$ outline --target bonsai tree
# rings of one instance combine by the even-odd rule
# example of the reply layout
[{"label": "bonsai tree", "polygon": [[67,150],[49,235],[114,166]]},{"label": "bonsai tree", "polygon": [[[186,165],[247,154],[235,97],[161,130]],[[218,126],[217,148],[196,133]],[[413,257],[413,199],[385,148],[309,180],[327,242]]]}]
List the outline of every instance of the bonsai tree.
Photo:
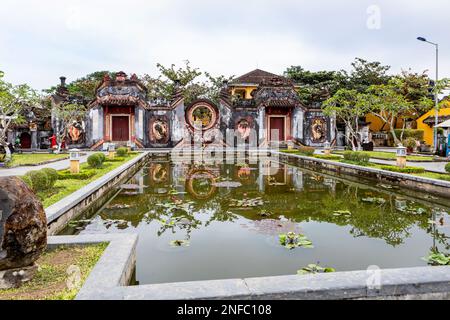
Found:
[{"label": "bonsai tree", "polygon": [[39,95],[31,88],[25,84],[15,86],[4,80],[4,73],[0,71],[0,144],[6,152],[5,161],[11,161],[11,153],[8,144],[7,137],[7,133],[14,124],[19,124],[25,121],[23,115],[26,109],[40,102]]}]

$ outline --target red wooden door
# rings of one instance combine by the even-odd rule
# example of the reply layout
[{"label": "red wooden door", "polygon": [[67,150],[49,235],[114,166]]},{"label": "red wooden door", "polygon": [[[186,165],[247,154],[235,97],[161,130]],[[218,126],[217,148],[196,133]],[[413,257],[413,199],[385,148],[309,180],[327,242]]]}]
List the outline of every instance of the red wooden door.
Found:
[{"label": "red wooden door", "polygon": [[28,133],[27,132],[23,132],[20,137],[20,142],[22,150],[23,149],[30,149],[31,147],[31,135]]},{"label": "red wooden door", "polygon": [[271,117],[270,120],[270,140],[273,141],[284,141],[285,139],[285,121],[284,117]]},{"label": "red wooden door", "polygon": [[125,116],[113,116],[112,119],[112,140],[115,141],[129,141],[129,117]]}]

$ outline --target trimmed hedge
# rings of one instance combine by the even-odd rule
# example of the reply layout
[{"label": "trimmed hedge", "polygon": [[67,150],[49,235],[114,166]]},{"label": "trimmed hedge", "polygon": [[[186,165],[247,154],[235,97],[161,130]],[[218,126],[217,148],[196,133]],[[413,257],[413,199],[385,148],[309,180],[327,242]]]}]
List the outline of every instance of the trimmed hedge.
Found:
[{"label": "trimmed hedge", "polygon": [[120,157],[126,157],[128,153],[128,149],[124,147],[121,147],[116,150],[116,153],[119,158]]},{"label": "trimmed hedge", "polygon": [[103,153],[97,153],[97,154],[100,158],[102,161],[103,162],[105,162],[107,158],[105,154]]},{"label": "trimmed hedge", "polygon": [[67,180],[71,179],[78,180],[85,180],[89,179],[95,175],[97,170],[93,169],[87,169],[80,172],[81,173],[73,174],[69,171],[71,170],[66,170],[58,172],[58,178],[61,180]]},{"label": "trimmed hedge", "polygon": [[445,168],[446,172],[450,173],[450,163],[446,164]]},{"label": "trimmed hedge", "polygon": [[106,159],[105,155],[102,153],[97,153],[90,155],[87,160],[88,163],[90,167],[94,168],[98,168],[102,167],[103,164]]},{"label": "trimmed hedge", "polygon": [[314,155],[315,158],[326,160],[331,160],[333,161],[342,160],[342,157],[335,155],[328,155],[330,156],[324,155]]},{"label": "trimmed hedge", "polygon": [[111,159],[109,158],[104,161],[106,162],[120,162],[125,160],[125,158],[123,157],[116,157]]},{"label": "trimmed hedge", "polygon": [[315,152],[315,148],[312,147],[300,146],[298,150],[299,150],[299,154],[300,153],[307,156],[313,156]]},{"label": "trimmed hedge", "polygon": [[40,170],[35,170],[27,172],[25,176],[21,178],[34,192],[39,191],[46,190],[52,188],[58,179],[58,174],[56,170],[48,168],[45,168]]},{"label": "trimmed hedge", "polygon": [[411,174],[417,174],[424,173],[425,171],[425,169],[420,167],[410,167],[400,168],[396,166],[387,165],[385,166],[381,166],[381,169],[384,170],[395,172]]},{"label": "trimmed hedge", "polygon": [[282,150],[283,153],[292,154],[294,154],[306,156],[313,156],[315,152],[315,150],[313,147],[309,147],[301,146],[298,149]]},{"label": "trimmed hedge", "polygon": [[369,164],[370,156],[369,154],[365,152],[353,151],[345,151],[343,155],[345,160],[356,163],[360,165],[365,165]]},{"label": "trimmed hedge", "polygon": [[48,182],[46,190],[54,186],[59,177],[58,175],[58,171],[54,169],[50,168],[44,168],[40,170],[43,172],[47,175]]}]

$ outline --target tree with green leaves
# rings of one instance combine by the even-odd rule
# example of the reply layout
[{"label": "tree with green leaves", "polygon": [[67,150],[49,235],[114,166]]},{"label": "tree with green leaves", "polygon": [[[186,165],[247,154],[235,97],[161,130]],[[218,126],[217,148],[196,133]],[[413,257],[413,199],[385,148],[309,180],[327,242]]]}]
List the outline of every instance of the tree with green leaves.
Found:
[{"label": "tree with green leaves", "polygon": [[[218,102],[218,100],[220,89],[224,81],[231,81],[232,77],[228,78],[224,76],[214,77],[208,72],[202,72],[197,68],[192,67],[186,59],[184,67],[177,67],[174,63],[170,67],[166,67],[161,64],[157,64],[160,74],[157,78],[155,78],[147,74],[143,76],[143,80],[148,90],[148,96],[150,100],[157,101],[161,100],[166,101],[170,101],[175,92],[180,89],[182,89],[186,105],[199,98],[211,99],[214,102]],[[203,75],[206,79],[201,82],[200,78]]]},{"label": "tree with green leaves", "polygon": [[[105,75],[108,74],[112,79],[116,73],[109,71],[96,71],[78,79],[67,84],[67,89],[70,95],[80,97],[87,101],[94,100],[96,93],[96,89],[102,82]],[[52,94],[56,92],[57,86],[50,87],[50,89],[44,90],[47,94]]]},{"label": "tree with green leaves", "polygon": [[[366,105],[368,110],[373,114],[389,125],[389,129],[396,145],[402,145],[401,137],[397,137],[395,130],[395,123],[398,118],[402,118],[404,119],[413,111],[413,106],[399,91],[403,84],[399,79],[392,79],[389,84],[376,85],[370,86],[362,96],[362,102]],[[406,121],[403,121],[403,127],[405,128]]]},{"label": "tree with green leaves", "polygon": [[54,130],[57,140],[58,147],[57,152],[59,153],[61,150],[61,145],[68,135],[69,130],[71,126],[83,120],[86,114],[87,108],[82,104],[75,102],[64,102],[53,106],[53,110],[52,110],[56,120],[56,126]]},{"label": "tree with green leaves", "polygon": [[352,69],[349,73],[343,70],[340,73],[342,78],[347,79],[342,83],[347,89],[356,90],[361,93],[366,91],[370,86],[374,85],[378,85],[387,84],[391,77],[387,74],[391,67],[383,65],[379,62],[375,61],[371,62],[361,58],[355,58],[355,61],[351,63]]},{"label": "tree with green leaves", "polygon": [[347,140],[351,145],[353,150],[356,151],[360,150],[363,142],[361,134],[360,119],[366,115],[369,111],[368,105],[364,103],[360,93],[356,90],[340,89],[330,98],[325,101],[322,106],[324,114],[328,116],[335,116],[344,122],[348,132]]},{"label": "tree with green leaves", "polygon": [[341,73],[333,71],[324,71],[314,72],[306,70],[300,66],[291,66],[284,72],[284,76],[294,81],[298,87],[297,90],[301,101],[304,105],[309,106],[315,103],[321,103],[335,94],[345,81],[345,79]]},{"label": "tree with green leaves", "polygon": [[6,152],[6,161],[11,161],[11,153],[8,146],[7,135],[8,130],[10,130],[13,125],[20,124],[25,122],[24,113],[27,109],[40,103],[40,98],[36,91],[25,84],[19,85],[14,85],[4,80],[4,73],[0,71],[0,144]]}]

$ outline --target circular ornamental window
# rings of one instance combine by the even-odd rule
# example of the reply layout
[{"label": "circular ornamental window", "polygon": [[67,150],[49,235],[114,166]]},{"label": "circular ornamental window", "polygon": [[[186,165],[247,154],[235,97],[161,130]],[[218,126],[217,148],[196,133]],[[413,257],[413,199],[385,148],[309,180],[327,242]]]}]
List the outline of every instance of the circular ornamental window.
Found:
[{"label": "circular ornamental window", "polygon": [[218,119],[218,113],[216,109],[212,106],[208,104],[204,103],[199,103],[193,105],[189,110],[187,116],[189,125],[194,129],[199,130],[206,131],[212,128],[216,123]]}]

